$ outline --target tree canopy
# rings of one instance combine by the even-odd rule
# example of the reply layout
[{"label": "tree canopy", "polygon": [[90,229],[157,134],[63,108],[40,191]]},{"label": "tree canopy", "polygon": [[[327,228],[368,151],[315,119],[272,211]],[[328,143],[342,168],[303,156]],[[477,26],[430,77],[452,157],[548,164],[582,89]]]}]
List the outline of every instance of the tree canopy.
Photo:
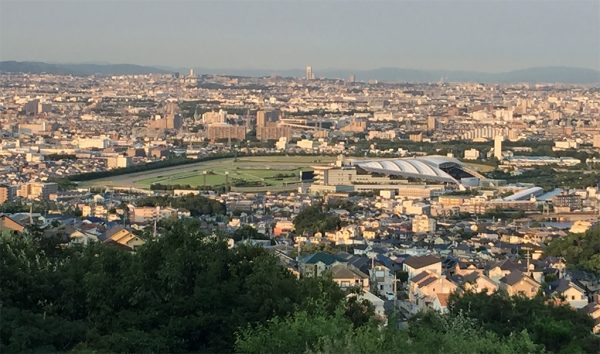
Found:
[{"label": "tree canopy", "polygon": [[591,334],[593,320],[586,314],[572,310],[568,305],[555,305],[546,303],[542,297],[535,297],[531,299],[523,297],[511,297],[503,292],[497,292],[490,295],[483,293],[467,293],[451,296],[449,306],[451,316],[465,316],[475,321],[477,325],[486,330],[493,332],[502,338],[508,338],[524,331],[528,333],[531,339],[536,343],[542,344],[546,350],[553,352],[593,352],[600,347],[600,340]]},{"label": "tree canopy", "polygon": [[564,257],[569,265],[573,265],[578,268],[600,274],[600,224],[588,230],[585,234],[570,234],[567,236],[553,240],[547,247],[546,252],[548,255]]},{"label": "tree canopy", "polygon": [[288,315],[297,308],[308,308],[317,299],[325,299],[336,305],[344,296],[332,281],[322,279],[296,280],[275,258],[260,248],[242,247],[228,249],[224,241],[203,234],[194,226],[177,223],[159,239],[148,242],[133,254],[100,243],[83,249],[72,248],[50,253],[60,248],[55,244],[41,243],[39,238],[30,236],[5,236],[0,239],[0,300],[2,304],[1,352],[90,350],[104,352],[231,352],[235,331],[249,324],[264,322],[273,317]]},{"label": "tree canopy", "polygon": [[313,234],[317,232],[325,233],[324,232],[337,230],[342,224],[340,218],[336,215],[324,212],[321,205],[314,205],[306,208],[299,212],[297,216],[294,219],[295,232],[299,234],[308,233]]}]

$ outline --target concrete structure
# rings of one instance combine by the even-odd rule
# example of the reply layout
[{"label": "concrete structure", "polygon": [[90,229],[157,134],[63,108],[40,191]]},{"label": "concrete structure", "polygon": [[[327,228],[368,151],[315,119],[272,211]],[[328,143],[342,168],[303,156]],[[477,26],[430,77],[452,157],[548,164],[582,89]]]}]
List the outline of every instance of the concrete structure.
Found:
[{"label": "concrete structure", "polygon": [[208,126],[206,132],[206,136],[209,141],[214,142],[221,140],[236,140],[240,141],[246,139],[246,128],[243,126],[234,125],[226,124],[213,124]]},{"label": "concrete structure", "polygon": [[80,149],[104,149],[110,146],[111,144],[111,140],[106,137],[99,137],[95,138],[80,138],[77,140],[77,144]]},{"label": "concrete structure", "polygon": [[17,196],[28,199],[37,199],[48,200],[51,194],[56,194],[58,191],[58,185],[55,183],[31,182],[20,186],[17,192]]},{"label": "concrete structure", "polygon": [[593,147],[596,148],[600,148],[600,134],[598,134],[593,136]]},{"label": "concrete structure", "polygon": [[113,156],[107,158],[107,169],[124,168],[129,167],[131,164],[131,157],[125,156]]},{"label": "concrete structure", "polygon": [[475,160],[479,159],[480,155],[480,152],[476,149],[469,149],[464,151],[464,159],[467,160]]},{"label": "concrete structure", "polygon": [[415,215],[412,222],[412,231],[415,233],[434,233],[436,229],[436,223],[435,219],[431,218],[426,215]]},{"label": "concrete structure", "polygon": [[315,78],[313,71],[311,66],[306,66],[306,71],[305,76],[306,80],[314,80]]},{"label": "concrete structure", "polygon": [[501,161],[503,159],[502,148],[502,143],[504,139],[505,138],[501,135],[497,135],[494,139],[494,156],[496,159]]},{"label": "concrete structure", "polygon": [[217,113],[213,111],[202,114],[202,120],[203,124],[207,125],[212,124],[224,123],[226,122],[226,118],[227,112],[220,109]]}]

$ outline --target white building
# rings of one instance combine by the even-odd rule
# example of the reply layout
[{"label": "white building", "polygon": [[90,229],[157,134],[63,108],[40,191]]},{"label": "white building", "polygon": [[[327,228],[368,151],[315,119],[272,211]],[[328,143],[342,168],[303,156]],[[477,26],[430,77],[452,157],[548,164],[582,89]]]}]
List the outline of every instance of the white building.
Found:
[{"label": "white building", "polygon": [[111,143],[111,140],[105,137],[100,137],[96,138],[79,138],[77,144],[77,146],[81,149],[88,149],[92,148],[103,149],[109,147]]},{"label": "white building", "polygon": [[464,159],[467,160],[475,160],[479,159],[480,155],[480,152],[476,149],[470,149],[464,151]]},{"label": "white building", "polygon": [[415,215],[412,222],[412,231],[415,233],[434,233],[436,229],[436,220],[425,215]]},{"label": "white building", "polygon": [[499,160],[501,160],[503,159],[502,150],[502,143],[504,139],[505,138],[501,135],[497,135],[494,139],[494,157]]}]

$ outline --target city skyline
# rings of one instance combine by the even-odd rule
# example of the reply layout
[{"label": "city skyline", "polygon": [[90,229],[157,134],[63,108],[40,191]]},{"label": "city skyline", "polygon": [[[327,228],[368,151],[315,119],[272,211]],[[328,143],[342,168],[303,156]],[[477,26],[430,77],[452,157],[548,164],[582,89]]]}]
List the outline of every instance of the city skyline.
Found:
[{"label": "city skyline", "polygon": [[[108,62],[182,68],[289,70],[303,68],[307,65],[322,69],[362,70],[387,67],[423,70],[463,70],[487,72],[501,72],[534,67],[561,66],[600,69],[600,3],[593,1],[577,1],[572,3],[506,2],[480,3],[471,1],[414,3],[366,2],[283,3],[263,2],[186,3],[142,2],[132,1],[121,4],[91,1],[80,3],[57,1],[35,1],[17,2],[3,0],[1,4],[0,60],[40,61],[64,63]],[[143,4],[144,16],[135,16]]]}]

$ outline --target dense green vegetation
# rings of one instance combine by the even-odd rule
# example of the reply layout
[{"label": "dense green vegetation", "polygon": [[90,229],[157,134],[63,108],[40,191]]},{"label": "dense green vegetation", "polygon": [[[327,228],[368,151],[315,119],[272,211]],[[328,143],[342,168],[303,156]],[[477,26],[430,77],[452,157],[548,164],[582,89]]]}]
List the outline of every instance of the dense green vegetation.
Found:
[{"label": "dense green vegetation", "polygon": [[550,166],[541,166],[534,169],[528,170],[519,175],[513,175],[497,170],[487,174],[489,178],[500,179],[504,179],[511,183],[517,182],[524,183],[532,183],[543,188],[547,191],[557,188],[583,188],[596,185],[600,177],[600,172],[596,171],[591,171],[588,173],[583,173],[580,171],[559,171]]},{"label": "dense green vegetation", "polygon": [[232,237],[236,242],[244,240],[248,240],[252,239],[257,240],[267,240],[270,238],[264,234],[259,232],[253,227],[248,225],[244,225],[236,230],[233,234]]},{"label": "dense green vegetation", "polygon": [[159,206],[164,207],[170,206],[170,207],[189,210],[192,216],[209,215],[222,215],[226,213],[226,208],[224,204],[220,202],[203,196],[190,194],[185,196],[178,197],[166,196],[156,196],[144,197],[137,200],[136,204],[140,206],[151,206],[155,207]]},{"label": "dense green vegetation", "polygon": [[[166,223],[161,238],[150,240],[133,254],[101,243],[84,248],[64,248],[54,239],[44,238],[38,230],[18,237],[8,234],[0,236],[0,302],[2,306],[0,333],[0,352],[65,352],[155,352],[328,353],[420,352],[468,353],[595,352],[600,344],[590,333],[591,319],[566,307],[548,305],[541,299],[510,298],[503,294],[467,294],[451,298],[449,315],[423,314],[410,321],[408,329],[397,329],[395,319],[391,318],[388,326],[382,327],[370,304],[346,296],[331,280],[310,278],[297,279],[263,249],[243,246],[229,249],[223,239],[201,233],[196,221]],[[255,232],[244,228],[242,234]]]},{"label": "dense green vegetation", "polygon": [[564,257],[568,264],[577,268],[593,272],[600,275],[600,226],[595,226],[589,230],[584,234],[570,234],[565,237],[555,239],[547,246],[546,251],[548,255]]},{"label": "dense green vegetation", "polygon": [[287,318],[276,318],[263,325],[241,331],[236,342],[237,351],[243,353],[362,353],[395,353],[399,352],[414,353],[536,353],[542,351],[542,347],[533,343],[526,332],[518,332],[506,339],[500,337],[492,332],[479,329],[473,321],[462,316],[446,317],[430,314],[418,318],[410,324],[409,330],[399,330],[391,326],[380,329],[374,321],[357,327],[338,311],[332,315],[322,311],[312,314],[300,311]]},{"label": "dense green vegetation", "polygon": [[522,297],[510,297],[501,291],[490,295],[483,293],[467,293],[460,296],[452,296],[449,303],[450,316],[459,316],[463,315],[475,321],[476,325],[486,331],[490,331],[507,340],[517,333],[526,332],[533,342],[543,345],[546,350],[552,352],[559,352],[578,353],[583,352],[594,353],[600,346],[600,339],[591,334],[590,330],[593,325],[593,320],[585,314],[574,311],[566,305],[548,305],[541,296],[530,299]]},{"label": "dense green vegetation", "polygon": [[294,219],[295,232],[298,234],[302,234],[306,233],[313,234],[317,232],[325,233],[324,232],[337,230],[342,224],[340,218],[336,215],[331,214],[323,211],[322,205],[313,205],[302,210]]},{"label": "dense green vegetation", "polygon": [[591,334],[592,320],[584,314],[576,312],[565,306],[547,305],[542,298],[512,298],[503,293],[488,295],[484,293],[476,294],[468,293],[451,298],[449,314],[424,313],[410,320],[408,330],[400,330],[390,325],[382,329],[376,321],[371,320],[356,326],[339,310],[332,314],[321,311],[311,312],[299,311],[288,317],[277,317],[263,324],[240,331],[236,341],[236,351],[248,353],[391,353],[400,351],[411,353],[539,353],[544,352],[595,353],[600,345],[600,340]]},{"label": "dense green vegetation", "polygon": [[173,224],[162,238],[149,242],[133,254],[101,244],[82,249],[59,249],[56,244],[45,242],[38,235],[18,237],[4,236],[0,240],[0,273],[2,314],[0,330],[0,353],[32,351],[44,352],[77,350],[95,352],[232,352],[236,329],[263,322],[275,316],[286,316],[297,308],[308,309],[319,299],[328,300],[327,313],[332,313],[343,297],[342,292],[330,281],[315,279],[297,280],[271,256],[261,249],[244,247],[228,249],[224,241],[200,233],[196,224]]}]

